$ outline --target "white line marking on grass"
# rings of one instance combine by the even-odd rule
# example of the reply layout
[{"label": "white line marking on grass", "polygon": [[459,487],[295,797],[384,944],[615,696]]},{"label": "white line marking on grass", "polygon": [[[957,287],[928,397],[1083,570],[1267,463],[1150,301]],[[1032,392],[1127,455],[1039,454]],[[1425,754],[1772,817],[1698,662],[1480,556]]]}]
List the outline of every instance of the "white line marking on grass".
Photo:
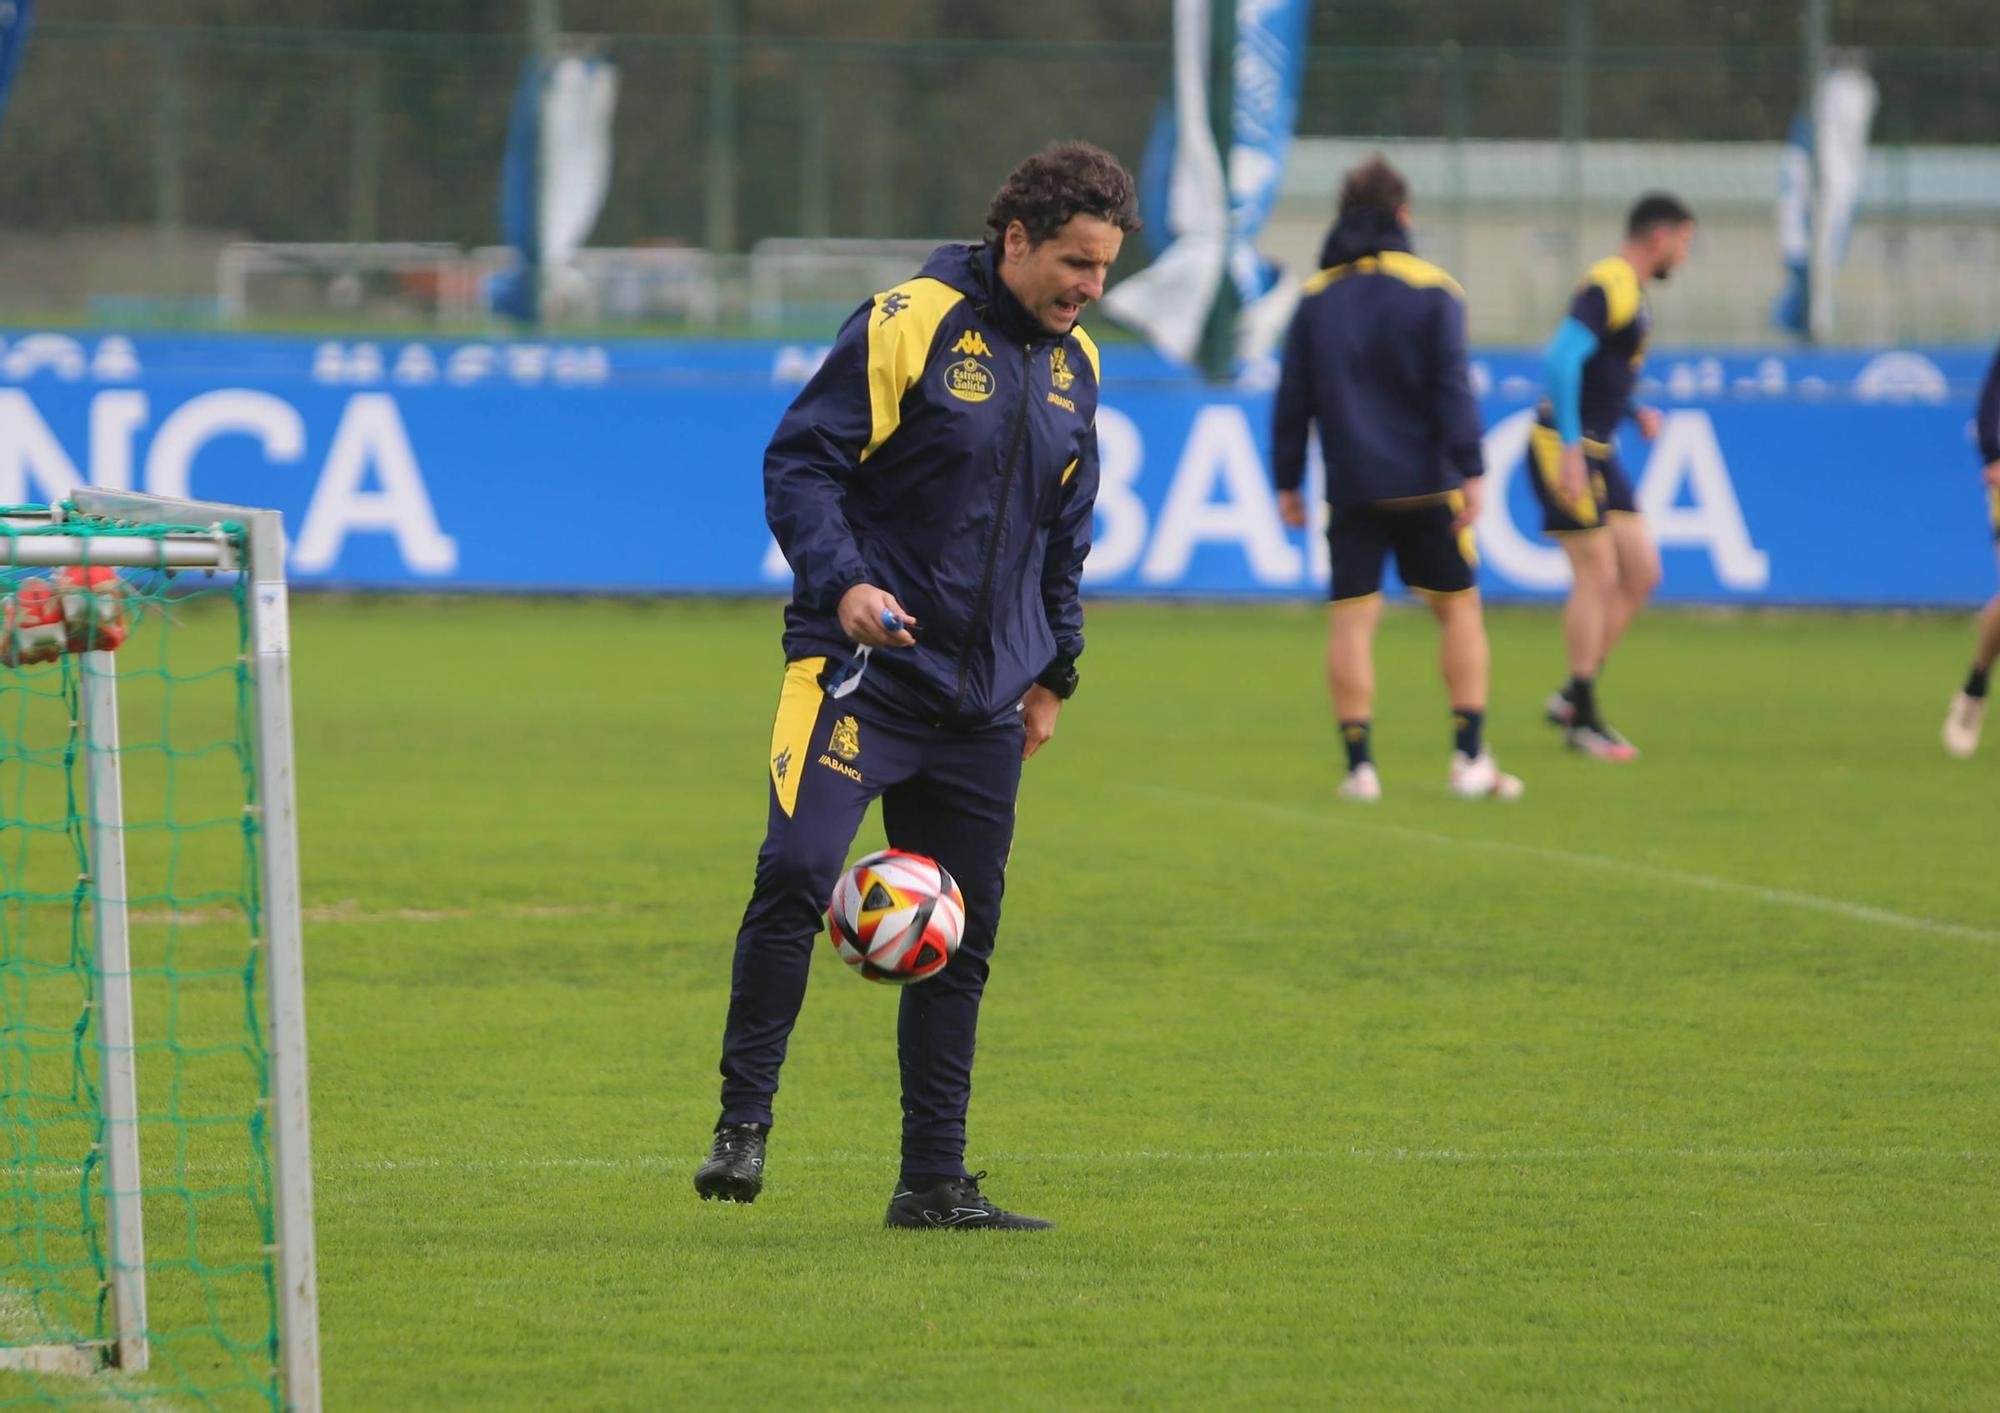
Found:
[{"label": "white line marking on grass", "polygon": [[[369,911],[358,900],[350,898],[328,905],[305,908],[303,918],[312,923],[375,924],[398,922],[431,923],[468,920],[535,919],[557,919],[604,916],[634,910],[617,902],[594,904],[499,904],[485,908],[398,908]],[[195,926],[240,923],[245,919],[240,908],[158,908],[132,911],[129,919],[135,924]]]},{"label": "white line marking on grass", "polygon": [[[1138,1150],[1087,1152],[996,1152],[979,1154],[980,1161],[1010,1164],[1157,1163],[1220,1165],[1274,1161],[1437,1163],[1449,1164],[1616,1161],[1629,1159],[1807,1163],[1992,1162],[2000,1153],[1976,1149],[1889,1147],[1602,1146],[1496,1149],[1426,1148],[1348,1145],[1339,1147],[1201,1151],[1179,1150]],[[561,1170],[619,1172],[692,1170],[705,1160],[699,1155],[644,1154],[621,1158],[585,1157],[527,1157],[504,1160],[419,1157],[320,1164],[321,1173],[436,1172],[444,1175]],[[784,1166],[806,1168],[881,1164],[892,1160],[881,1151],[823,1150],[785,1155]]]},{"label": "white line marking on grass", "polygon": [[[1332,1147],[1225,1150],[1132,1150],[980,1153],[979,1161],[1012,1165],[1093,1163],[1219,1165],[1276,1161],[1432,1163],[1582,1162],[1667,1159],[1742,1162],[1845,1162],[1877,1164],[1915,1161],[1989,1163],[2000,1159],[2000,1150],[1899,1147],[1594,1146],[1496,1149],[1348,1145]],[[601,1172],[692,1171],[706,1159],[699,1154],[637,1154],[625,1157],[554,1156],[481,1159],[429,1155],[315,1162],[319,1177],[381,1173],[434,1174],[450,1178],[545,1171]],[[786,1154],[782,1164],[788,1168],[879,1166],[894,1160],[891,1152],[830,1149]],[[235,1173],[234,1166],[191,1163],[184,1171],[189,1178]],[[0,1304],[0,1337],[14,1333]],[[50,1170],[68,1176],[81,1169]]]},{"label": "white line marking on grass", "polygon": [[441,909],[403,908],[369,912],[363,909],[358,900],[348,899],[332,905],[307,909],[305,915],[308,921],[366,923],[397,922],[435,922],[480,919],[555,919],[602,916],[627,911],[627,906],[617,903],[563,905],[555,904],[501,904],[486,908]]},{"label": "white line marking on grass", "polygon": [[1289,822],[1313,824],[1327,828],[1512,855],[1738,897],[1898,929],[1983,943],[2000,943],[2000,930],[1942,921],[1801,891],[1760,885],[1707,874],[1640,863],[1618,857],[1508,841],[1474,838],[1348,817],[1339,817],[1260,801],[1163,787],[1133,786],[1144,793],[1193,805],[1227,808]]}]

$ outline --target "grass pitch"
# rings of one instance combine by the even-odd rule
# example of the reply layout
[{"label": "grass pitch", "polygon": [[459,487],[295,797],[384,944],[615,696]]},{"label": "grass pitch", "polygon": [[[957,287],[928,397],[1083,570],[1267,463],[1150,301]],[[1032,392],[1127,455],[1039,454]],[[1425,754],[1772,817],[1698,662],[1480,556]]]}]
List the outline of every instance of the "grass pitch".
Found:
[{"label": "grass pitch", "polygon": [[1382,630],[1376,751],[1388,797],[1372,810],[1333,800],[1340,756],[1322,691],[1318,608],[1094,606],[1083,687],[1027,775],[976,1080],[970,1160],[1000,1202],[1059,1222],[1046,1236],[887,1233],[878,1227],[896,1170],[895,993],[858,982],[823,945],[785,1076],[766,1195],[751,1209],[700,1204],[688,1185],[712,1124],[730,952],[764,818],[764,752],[781,669],[773,604],[301,601],[294,610],[325,1381],[329,1408],[652,1409],[738,1401],[797,1407],[1909,1408],[2000,1404],[2000,869],[2000,740],[1970,765],[1943,757],[1936,728],[1971,641],[1963,621],[1849,616],[1646,617],[1605,679],[1606,709],[1646,755],[1627,769],[1567,757],[1536,714],[1562,663],[1552,614],[1494,613],[1494,748],[1529,787],[1517,804],[1457,802],[1443,786],[1449,733],[1429,619],[1395,612]]}]

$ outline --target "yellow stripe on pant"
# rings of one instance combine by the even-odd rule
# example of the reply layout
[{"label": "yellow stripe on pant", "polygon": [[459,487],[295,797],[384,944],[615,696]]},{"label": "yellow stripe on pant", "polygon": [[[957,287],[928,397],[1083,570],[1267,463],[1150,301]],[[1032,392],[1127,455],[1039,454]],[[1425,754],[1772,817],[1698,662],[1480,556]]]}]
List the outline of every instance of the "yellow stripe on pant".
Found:
[{"label": "yellow stripe on pant", "polygon": [[788,818],[793,814],[811,743],[811,738],[825,694],[818,681],[826,665],[825,656],[798,659],[787,665],[773,729],[769,769],[781,809]]},{"label": "yellow stripe on pant", "polygon": [[[1479,560],[1474,526],[1469,524],[1457,534],[1458,548],[1469,567],[1478,568]],[[1448,494],[1447,504],[1455,519],[1465,514],[1466,502],[1463,490],[1454,490]]]},{"label": "yellow stripe on pant", "polygon": [[1601,460],[1611,452],[1610,444],[1585,438],[1581,442],[1586,456],[1586,468],[1596,492],[1596,499],[1587,493],[1580,501],[1569,501],[1564,494],[1561,471],[1562,440],[1554,428],[1537,425],[1531,430],[1531,450],[1536,469],[1552,498],[1567,509],[1573,518],[1586,527],[1595,527],[1600,521],[1597,501],[1605,495],[1602,474],[1590,470],[1589,461],[1593,458]]}]

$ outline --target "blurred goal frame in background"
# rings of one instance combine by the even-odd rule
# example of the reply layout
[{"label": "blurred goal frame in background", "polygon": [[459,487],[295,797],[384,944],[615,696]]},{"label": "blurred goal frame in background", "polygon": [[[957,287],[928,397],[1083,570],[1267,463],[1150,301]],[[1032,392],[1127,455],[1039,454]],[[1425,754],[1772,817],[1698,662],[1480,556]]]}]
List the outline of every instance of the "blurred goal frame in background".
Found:
[{"label": "blurred goal frame in background", "polygon": [[[318,1413],[320,1392],[301,916],[284,537],[280,512],[80,487],[62,507],[8,509],[0,542],[0,565],[17,568],[73,566],[208,570],[245,575],[253,690],[259,916],[251,921],[264,953],[265,1036],[270,1062],[267,1102],[272,1143],[272,1207],[279,1356],[278,1385],[287,1409]],[[104,1157],[112,1339],[104,1344],[18,1346],[0,1349],[0,1369],[83,1375],[108,1367],[141,1372],[149,1362],[137,1082],[115,658],[111,651],[90,651],[85,669],[82,704],[89,809],[88,852],[95,891],[92,968],[97,990],[95,1035],[88,1042],[98,1050],[102,1103],[98,1134]],[[104,537],[64,529],[70,513],[130,526],[176,527],[159,535]]]},{"label": "blurred goal frame in background", "polygon": [[[553,328],[671,327],[694,335],[737,329],[766,336],[810,332],[827,338],[862,300],[913,277],[934,249],[948,239],[773,238],[758,240],[745,254],[719,255],[705,249],[679,246],[585,247],[542,271],[546,321]],[[224,247],[217,259],[215,316],[226,329],[373,319],[378,327],[464,336],[495,330],[518,333],[492,306],[499,281],[521,268],[518,252],[507,246],[463,248],[447,242],[235,242]]]}]

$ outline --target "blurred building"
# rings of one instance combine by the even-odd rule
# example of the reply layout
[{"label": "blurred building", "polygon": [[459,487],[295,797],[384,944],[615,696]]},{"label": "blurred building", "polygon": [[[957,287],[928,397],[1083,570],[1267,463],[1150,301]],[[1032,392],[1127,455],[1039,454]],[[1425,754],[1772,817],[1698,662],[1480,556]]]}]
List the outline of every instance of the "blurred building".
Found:
[{"label": "blurred building", "polygon": [[[1990,29],[1990,6],[1970,0],[1739,0],[1682,12],[1618,0],[1329,0],[1315,9],[1297,145],[1267,248],[1300,269],[1311,265],[1342,169],[1366,151],[1384,150],[1412,175],[1424,250],[1460,274],[1472,293],[1475,336],[1491,343],[1541,339],[1583,262],[1612,243],[1621,210],[1644,187],[1679,189],[1703,215],[1700,258],[1659,300],[1663,332],[1675,341],[1770,342],[1766,312],[1780,285],[1774,216],[1780,143],[1803,90],[1815,12],[1825,39],[1862,53],[1882,92],[1867,183],[1839,292],[1842,341],[1989,339],[2000,315],[2000,48],[1952,42]],[[43,10],[0,136],[0,320],[124,324],[477,327],[498,252],[500,172],[511,98],[526,52],[527,0],[297,0],[278,21],[251,0],[76,0]],[[931,239],[977,237],[990,190],[1021,153],[1054,136],[1089,136],[1137,164],[1167,80],[1166,0],[975,7],[895,0],[840,19],[802,0],[561,0],[561,21],[620,66],[611,191],[587,256],[562,278],[551,317],[577,327],[818,332]]]}]

